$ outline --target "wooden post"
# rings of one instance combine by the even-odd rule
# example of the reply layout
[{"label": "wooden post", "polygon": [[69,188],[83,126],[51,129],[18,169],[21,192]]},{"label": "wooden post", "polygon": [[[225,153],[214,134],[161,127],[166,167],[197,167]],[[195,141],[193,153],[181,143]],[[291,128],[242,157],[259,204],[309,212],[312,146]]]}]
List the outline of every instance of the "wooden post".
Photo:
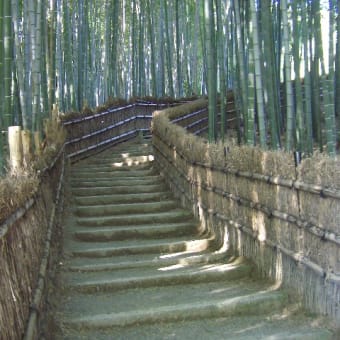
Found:
[{"label": "wooden post", "polygon": [[56,121],[58,120],[58,116],[59,112],[58,106],[57,104],[53,104],[52,113],[52,118],[55,122]]},{"label": "wooden post", "polygon": [[24,166],[27,167],[30,163],[32,159],[32,139],[31,132],[28,130],[22,130],[21,133],[22,142],[23,158]]},{"label": "wooden post", "polygon": [[22,151],[21,130],[21,126],[12,126],[8,127],[8,140],[10,156],[10,166],[13,172],[13,170],[14,170],[22,167],[22,158],[23,160]]},{"label": "wooden post", "polygon": [[41,140],[40,133],[39,131],[35,131],[34,134],[34,142],[35,150],[35,154],[40,157],[42,153]]}]

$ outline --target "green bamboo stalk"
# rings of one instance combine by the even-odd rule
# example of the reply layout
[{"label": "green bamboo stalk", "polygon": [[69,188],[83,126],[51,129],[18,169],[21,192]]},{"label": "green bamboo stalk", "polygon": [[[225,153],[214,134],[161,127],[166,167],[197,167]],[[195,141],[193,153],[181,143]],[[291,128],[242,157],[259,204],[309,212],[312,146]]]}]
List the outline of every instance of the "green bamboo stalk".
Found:
[{"label": "green bamboo stalk", "polygon": [[[33,90],[33,109],[32,113],[33,120],[32,122],[34,131],[39,131],[42,127],[42,121],[40,101],[41,99],[40,92],[41,94],[41,43],[42,39],[41,30],[41,15],[42,17],[41,8],[42,8],[41,1],[43,0],[36,0],[36,3],[34,17],[34,22],[35,30],[34,39],[33,37],[35,46],[36,47],[32,47],[32,62],[33,60],[32,68]],[[31,45],[33,46],[33,41]]]},{"label": "green bamboo stalk", "polygon": [[48,97],[49,101],[48,108],[49,112],[52,108],[52,106],[55,102],[55,95],[56,91],[55,90],[56,68],[56,0],[52,0],[50,3],[49,13],[50,12],[47,31],[48,31],[48,51],[47,56],[48,82]]},{"label": "green bamboo stalk", "polygon": [[224,52],[225,48],[224,47],[224,43],[222,23],[222,11],[221,9],[222,5],[220,0],[216,0],[216,7],[217,29],[217,41],[218,61],[220,84],[220,108],[221,116],[220,133],[220,137],[223,142],[225,138],[226,124],[226,81],[224,63],[224,57],[225,59]]},{"label": "green bamboo stalk", "polygon": [[[205,25],[200,23],[199,27],[200,37],[200,41],[202,48],[202,65],[201,74],[200,89],[200,93],[206,95],[207,93],[207,85],[208,81],[207,70],[207,53],[206,34]],[[204,16],[204,0],[201,1],[199,0],[198,4],[202,5],[200,10],[202,14],[203,12],[203,20],[202,18],[203,24],[205,19]]]},{"label": "green bamboo stalk", "polygon": [[[84,92],[85,79],[86,67],[87,65],[85,60],[85,42],[84,21],[85,14],[84,11],[84,4],[83,0],[79,0],[77,4],[78,18],[78,33],[77,38],[78,38],[76,47],[77,49],[77,60],[76,60],[78,71],[76,76],[78,80],[77,83],[77,95],[78,99],[77,108],[81,109],[85,103]],[[60,34],[57,30],[57,36]],[[61,38],[57,37],[57,42],[59,38]],[[62,56],[58,56],[59,59]]]},{"label": "green bamboo stalk", "polygon": [[302,5],[302,34],[303,50],[304,72],[304,108],[306,120],[306,140],[304,144],[304,150],[307,154],[311,155],[313,152],[313,138],[312,105],[312,89],[310,69],[310,61],[309,46],[310,42],[308,34],[308,30],[309,22],[308,17],[307,6],[304,2]]},{"label": "green bamboo stalk", "polygon": [[118,94],[118,41],[120,32],[119,19],[121,12],[120,8],[119,3],[118,1],[113,1],[113,11],[112,16],[113,20],[112,27],[113,27],[112,34],[112,42],[111,49],[112,47],[111,57],[112,55],[111,62],[112,78],[111,91],[113,96],[117,96]]},{"label": "green bamboo stalk", "polygon": [[13,48],[12,31],[11,27],[12,23],[11,10],[11,4],[8,0],[3,3],[3,32],[4,54],[4,73],[3,71],[4,76],[3,80],[4,88],[4,92],[3,125],[4,130],[6,131],[8,127],[12,125],[13,121],[12,102],[13,93],[12,92],[12,52]]},{"label": "green bamboo stalk", "polygon": [[285,78],[286,100],[286,119],[287,123],[286,128],[286,151],[291,151],[294,147],[293,133],[294,125],[294,113],[293,94],[293,90],[291,76],[291,54],[290,43],[289,24],[290,20],[288,18],[288,11],[287,0],[281,0],[281,11],[283,27],[283,35],[284,57],[284,68]]},{"label": "green bamboo stalk", "polygon": [[175,0],[175,15],[176,35],[176,60],[177,68],[176,66],[177,76],[177,86],[178,90],[177,94],[180,98],[183,94],[183,88],[181,60],[181,52],[180,32],[179,11],[179,0]]},{"label": "green bamboo stalk", "polygon": [[[333,38],[334,32],[334,12],[333,1],[329,0],[329,43],[328,78],[324,72],[322,76],[323,92],[323,97],[325,113],[326,132],[327,150],[328,154],[332,156],[336,156],[336,130],[335,126],[336,122],[335,117],[334,89],[334,61],[334,48],[333,46],[334,42]],[[320,50],[320,54],[322,57],[322,64],[324,64],[323,52]],[[321,26],[318,34],[320,34],[320,42],[322,42],[321,31]]]},{"label": "green bamboo stalk", "polygon": [[298,12],[299,8],[297,2],[292,1],[292,10],[293,32],[293,41],[292,46],[294,63],[295,81],[295,94],[296,126],[295,132],[296,144],[296,149],[300,151],[305,151],[304,143],[305,141],[305,131],[304,133],[305,125],[305,121],[303,109],[303,104],[302,85],[300,79],[300,59],[301,61],[300,52],[300,48],[301,25],[299,22],[299,14]]},{"label": "green bamboo stalk", "polygon": [[170,97],[174,97],[173,77],[172,74],[172,60],[171,49],[172,47],[170,37],[169,29],[170,21],[169,23],[168,9],[168,5],[167,0],[164,0],[163,4],[164,6],[165,23],[166,27],[165,29],[166,39],[166,48],[167,68],[168,88],[169,93]]},{"label": "green bamboo stalk", "polygon": [[65,112],[65,95],[64,88],[65,84],[64,65],[63,60],[62,29],[63,29],[62,24],[62,14],[63,10],[62,6],[63,4],[61,0],[57,0],[56,6],[57,14],[56,37],[56,50],[55,54],[56,62],[56,72],[57,86],[56,90],[57,94],[57,100],[58,106],[60,111]]},{"label": "green bamboo stalk", "polygon": [[248,103],[246,131],[246,140],[247,144],[252,146],[256,144],[255,133],[256,133],[255,124],[255,71],[254,56],[253,27],[253,20],[248,23],[249,30],[248,39],[249,39],[248,46],[249,53],[248,60],[248,92],[247,90],[248,96]]},{"label": "green bamboo stalk", "polygon": [[152,93],[151,91],[152,96],[156,96],[157,94],[156,73],[156,66],[155,47],[155,41],[153,20],[152,15],[153,11],[150,9],[153,8],[153,4],[150,2],[153,0],[147,0],[148,25],[150,47],[151,61],[151,83]]},{"label": "green bamboo stalk", "polygon": [[[64,57],[66,80],[67,91],[66,102],[66,110],[76,109],[75,85],[74,82],[74,73],[72,59],[72,42],[70,28],[70,23],[71,23],[69,10],[70,12],[69,3],[64,1],[63,8],[63,37]],[[109,63],[105,63],[104,66],[105,66]]]},{"label": "green bamboo stalk", "polygon": [[209,113],[208,132],[208,136],[209,142],[216,142],[216,119],[217,109],[216,105],[217,99],[216,83],[217,79],[216,74],[216,54],[214,53],[215,49],[215,34],[214,30],[215,28],[214,19],[213,0],[205,0],[204,4],[205,26],[206,32],[207,60],[208,89],[208,109]]},{"label": "green bamboo stalk", "polygon": [[[3,2],[1,2],[0,7],[0,79],[4,79],[4,32],[3,27],[4,29],[3,20],[3,8],[4,10]],[[4,99],[4,88],[2,85],[0,88],[0,126],[4,126],[2,121],[3,117],[2,115],[3,111]]]},{"label": "green bamboo stalk", "polygon": [[193,91],[192,82],[192,72],[190,66],[191,62],[189,57],[192,55],[192,51],[191,34],[192,28],[194,21],[194,17],[193,15],[194,11],[192,7],[190,2],[182,5],[184,7],[183,10],[184,16],[183,14],[182,19],[183,41],[182,45],[187,47],[182,49],[183,69],[182,75],[183,73],[183,95],[188,96],[192,95]]},{"label": "green bamboo stalk", "polygon": [[42,119],[48,118],[49,112],[48,88],[47,67],[48,41],[48,37],[47,30],[48,25],[47,20],[48,15],[47,11],[48,9],[46,1],[42,1],[41,18],[41,57],[41,84],[42,110],[41,108],[42,114]]},{"label": "green bamboo stalk", "polygon": [[[0,177],[3,173],[4,167],[4,158],[5,160],[4,151],[3,128],[4,126],[3,114],[4,94],[4,88],[2,85],[0,88]],[[0,79],[4,79],[4,44],[3,37],[4,39],[3,20],[3,4],[1,1],[0,6]]]},{"label": "green bamboo stalk", "polygon": [[138,61],[139,69],[139,85],[138,94],[141,96],[145,95],[146,91],[145,80],[146,76],[145,76],[144,55],[144,43],[145,25],[144,18],[145,20],[144,9],[144,1],[147,1],[145,0],[141,0],[140,6],[139,21],[139,48],[138,46],[139,52],[139,63]]},{"label": "green bamboo stalk", "polygon": [[11,3],[13,27],[14,32],[15,54],[15,60],[16,75],[18,83],[19,93],[19,97],[23,127],[24,130],[30,130],[31,126],[29,118],[27,114],[26,103],[25,78],[25,74],[23,57],[23,53],[21,45],[22,45],[20,39],[19,34],[19,20],[18,13],[19,9],[18,5],[18,1],[14,0]]},{"label": "green bamboo stalk", "polygon": [[193,41],[193,46],[191,56],[191,63],[190,67],[192,71],[192,82],[193,92],[197,94],[198,93],[200,93],[199,78],[199,72],[198,67],[199,59],[198,61],[199,53],[199,34],[196,33],[200,31],[200,0],[199,0],[197,6],[195,6],[195,16],[194,21],[193,30],[191,33]]},{"label": "green bamboo stalk", "polygon": [[[321,35],[317,34],[320,27],[320,4],[319,0],[315,0],[311,2],[310,15],[313,19],[311,27],[312,28],[310,36],[311,41],[310,46],[310,55],[313,56],[311,63],[312,100],[313,126],[313,132],[321,153],[323,150],[322,120],[321,110],[320,93],[321,84],[320,81],[320,56],[319,54],[320,50],[318,47],[318,39]],[[317,47],[313,49],[313,45]],[[314,45],[312,42],[314,39]]]},{"label": "green bamboo stalk", "polygon": [[337,136],[338,144],[340,141],[340,1],[337,1],[336,8],[337,13],[338,13],[336,17],[336,49],[335,56],[336,54],[335,63],[335,109],[337,121]]},{"label": "green bamboo stalk", "polygon": [[[244,41],[245,41],[241,27],[242,27],[240,15],[240,7],[239,0],[234,0],[234,11],[236,26],[236,36],[235,43],[236,41],[237,60],[239,79],[240,91],[236,94],[240,103],[241,116],[243,117],[244,127],[245,131],[244,138],[246,142],[253,144],[254,140],[254,134],[253,117],[248,118],[248,102],[249,96],[248,92],[247,75],[246,77],[247,71],[246,62]],[[250,108],[251,115],[253,115],[253,103]],[[248,126],[248,121],[252,124],[249,131]],[[252,137],[249,136],[248,132],[251,133]],[[250,51],[247,52],[251,55]]]},{"label": "green bamboo stalk", "polygon": [[266,124],[265,119],[265,115],[263,93],[262,67],[261,54],[261,50],[259,44],[259,35],[258,24],[257,13],[254,1],[250,1],[251,18],[253,25],[253,48],[254,58],[255,80],[256,100],[257,106],[258,124],[259,128],[260,142],[260,146],[263,148],[267,148]]},{"label": "green bamboo stalk", "polygon": [[263,56],[265,61],[264,70],[264,81],[266,94],[266,100],[267,110],[269,118],[269,122],[271,146],[274,149],[280,149],[281,145],[279,128],[280,106],[280,99],[279,95],[280,91],[280,82],[278,81],[275,57],[275,51],[276,49],[274,37],[273,22],[273,14],[271,8],[271,0],[262,0],[261,4],[262,20],[262,34]]},{"label": "green bamboo stalk", "polygon": [[110,73],[111,57],[111,47],[112,25],[111,14],[112,8],[111,10],[112,2],[109,0],[105,0],[105,33],[104,50],[104,54],[103,77],[103,100],[105,101],[109,98],[110,94],[111,72]]},{"label": "green bamboo stalk", "polygon": [[160,19],[158,22],[158,40],[159,44],[158,49],[159,47],[158,62],[158,87],[157,93],[159,97],[164,97],[165,95],[165,72],[164,57],[165,59],[164,52],[164,45],[165,41],[164,36],[164,9],[161,5],[163,0],[159,0],[160,14]]},{"label": "green bamboo stalk", "polygon": [[137,46],[136,36],[137,16],[137,7],[136,0],[133,0],[131,6],[132,6],[132,10],[131,21],[132,19],[131,26],[131,36],[132,50],[132,54],[131,59],[132,63],[131,67],[132,71],[132,96],[135,97],[137,96],[137,66],[137,60],[136,62],[137,56],[137,50],[136,52]]}]

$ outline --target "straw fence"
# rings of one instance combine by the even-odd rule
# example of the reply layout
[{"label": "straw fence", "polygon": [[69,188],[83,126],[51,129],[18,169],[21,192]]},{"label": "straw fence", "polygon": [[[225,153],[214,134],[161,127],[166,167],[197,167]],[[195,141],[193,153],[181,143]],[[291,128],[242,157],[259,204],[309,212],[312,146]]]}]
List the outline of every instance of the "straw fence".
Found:
[{"label": "straw fence", "polygon": [[[253,260],[262,276],[278,281],[300,297],[306,308],[314,312],[329,315],[339,326],[340,320],[340,225],[340,162],[320,155],[304,161],[296,167],[292,153],[264,151],[258,148],[223,144],[207,144],[206,140],[186,132],[184,128],[172,123],[174,113],[172,108],[161,112],[154,112],[152,126],[155,163],[174,192],[183,205],[192,209],[195,215],[200,218],[207,231],[212,232],[220,245],[227,243],[235,254],[245,256]],[[194,113],[203,110],[206,102],[198,101],[176,108],[176,116],[189,114],[194,117]]]},{"label": "straw fence", "polygon": [[64,148],[62,148],[50,166],[42,170],[39,177],[39,185],[34,195],[27,200],[25,204],[3,222],[0,226],[0,291],[0,339],[22,339],[25,333],[27,339],[37,339],[39,326],[43,314],[49,270],[54,266],[53,242],[56,237],[59,212],[62,206],[62,187],[64,172]]}]

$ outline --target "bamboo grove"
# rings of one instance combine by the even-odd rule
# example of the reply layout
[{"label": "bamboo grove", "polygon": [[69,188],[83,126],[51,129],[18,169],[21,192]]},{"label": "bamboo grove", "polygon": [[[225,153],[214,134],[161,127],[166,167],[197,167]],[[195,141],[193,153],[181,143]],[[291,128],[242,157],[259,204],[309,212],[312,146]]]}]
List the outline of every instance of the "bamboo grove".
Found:
[{"label": "bamboo grove", "polygon": [[340,116],[340,31],[339,0],[116,0],[0,0],[0,119],[2,135],[0,139],[0,161],[3,162],[3,144],[8,126],[19,125],[25,130],[39,133],[42,129],[43,120],[51,115],[52,104],[57,104],[61,112],[80,110],[86,105],[94,107],[103,103],[111,97],[180,97],[209,94],[209,141],[223,139],[228,126],[225,113],[227,88],[233,90],[238,112],[238,141],[251,145],[258,144],[265,148],[296,150],[309,154],[316,148],[335,156]]}]

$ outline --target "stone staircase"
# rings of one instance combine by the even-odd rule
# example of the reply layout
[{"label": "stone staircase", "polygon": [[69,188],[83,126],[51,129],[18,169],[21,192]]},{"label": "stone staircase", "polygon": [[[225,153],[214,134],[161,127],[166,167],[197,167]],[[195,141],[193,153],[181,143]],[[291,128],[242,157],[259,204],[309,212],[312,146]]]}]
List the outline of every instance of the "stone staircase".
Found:
[{"label": "stone staircase", "polygon": [[51,308],[52,320],[49,324],[48,339],[331,339],[332,335],[318,318],[305,315],[296,304],[292,303],[286,292],[280,289],[273,283],[258,279],[250,262],[242,258],[234,257],[222,248],[217,248],[212,235],[207,234],[189,212],[181,208],[153,167],[151,146],[146,142],[129,142],[71,166],[69,182],[72,191],[64,220],[63,241],[63,257],[60,261]]}]

